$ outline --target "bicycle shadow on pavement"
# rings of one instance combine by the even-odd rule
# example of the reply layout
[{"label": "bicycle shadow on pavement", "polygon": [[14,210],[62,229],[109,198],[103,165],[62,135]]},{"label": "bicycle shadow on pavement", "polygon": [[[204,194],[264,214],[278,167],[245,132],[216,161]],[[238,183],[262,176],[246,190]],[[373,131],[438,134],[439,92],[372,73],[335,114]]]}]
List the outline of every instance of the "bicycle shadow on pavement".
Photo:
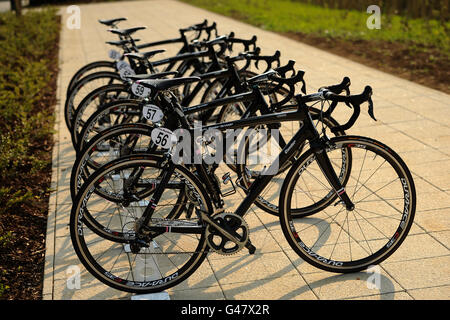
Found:
[{"label": "bicycle shadow on pavement", "polygon": [[[308,284],[318,297],[325,300],[348,299],[353,299],[358,300],[363,298],[366,299],[375,299],[379,296],[379,300],[394,300],[395,298],[396,289],[391,279],[382,274],[377,274],[378,279],[375,284],[373,280],[375,274],[368,272],[357,272],[357,273],[333,275],[316,281],[310,282]],[[282,297],[281,299],[288,299],[298,293],[294,291]],[[351,293],[346,296],[347,292],[353,292]],[[361,292],[358,294],[354,294],[354,292]]]}]

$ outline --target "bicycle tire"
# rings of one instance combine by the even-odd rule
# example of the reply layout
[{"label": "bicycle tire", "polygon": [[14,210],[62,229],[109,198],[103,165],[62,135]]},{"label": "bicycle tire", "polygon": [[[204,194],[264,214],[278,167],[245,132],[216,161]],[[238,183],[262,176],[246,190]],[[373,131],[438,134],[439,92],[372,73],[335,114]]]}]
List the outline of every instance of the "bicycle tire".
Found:
[{"label": "bicycle tire", "polygon": [[128,99],[134,97],[130,91],[128,86],[123,84],[114,84],[112,85],[107,85],[96,89],[84,97],[84,98],[76,109],[73,115],[71,128],[70,130],[73,146],[78,145],[78,138],[82,130],[86,120],[97,110],[102,109],[103,106],[113,101]]},{"label": "bicycle tire", "polygon": [[[126,244],[134,240],[129,237],[117,238],[112,240],[101,237],[97,240],[96,233],[89,229],[84,218],[86,206],[92,194],[93,185],[99,182],[103,177],[112,172],[137,166],[157,167],[162,158],[151,155],[144,155],[138,156],[134,155],[118,159],[101,168],[92,175],[80,190],[73,205],[70,218],[70,231],[72,243],[76,253],[85,268],[95,277],[103,283],[118,290],[140,294],[158,292],[174,286],[188,278],[202,264],[209,250],[205,237],[204,226],[201,235],[195,237],[178,234],[179,238],[169,239],[173,234],[168,232],[162,234],[169,240],[157,236],[149,243],[149,247],[141,253],[142,249],[132,257],[132,251],[127,252]],[[194,188],[199,207],[211,215],[213,209],[208,194],[195,176],[187,168],[176,166],[176,172],[190,188]],[[147,279],[147,255],[151,256],[154,261],[150,279]],[[162,258],[163,253],[156,253],[155,250],[162,250],[168,248],[168,256],[176,254],[176,259]],[[145,255],[144,275],[142,275],[142,264],[138,267],[138,255]],[[183,247],[174,247],[181,251],[176,253],[170,251],[177,243],[181,244],[180,237],[183,237]],[[153,278],[155,265],[161,279]],[[120,252],[118,256],[110,257],[114,249]],[[182,259],[180,255],[186,255],[186,261],[175,265]],[[130,269],[127,273],[121,269],[127,267],[127,263]],[[133,263],[138,273],[133,269]],[[151,259],[149,264],[152,268]],[[126,254],[121,258],[122,253]]]},{"label": "bicycle tire", "polygon": [[[86,95],[97,88],[105,85],[104,80],[109,81],[108,85],[109,84],[113,84],[114,80],[119,83],[123,83],[123,81],[118,73],[114,72],[99,72],[90,74],[74,84],[74,86],[70,93],[66,98],[64,106],[64,115],[67,128],[71,129],[72,121],[74,112],[78,105]],[[89,88],[86,86],[89,85]]]},{"label": "bicycle tire", "polygon": [[[294,158],[283,165],[279,170],[277,174],[256,199],[255,205],[267,213],[275,216],[279,216],[278,200],[277,199],[281,191],[281,187],[286,175],[287,171],[307,147],[307,142],[298,151]],[[239,163],[236,170],[240,184],[244,191],[248,190],[254,179],[258,174],[258,170],[253,169],[249,170],[248,160],[250,156],[248,151],[250,140],[247,135],[243,142],[244,146],[240,148],[242,154],[238,155]],[[339,123],[332,117],[320,118],[320,110],[311,107],[310,112],[313,120],[317,121],[317,127],[324,125],[328,128],[339,126]],[[348,178],[348,170],[351,165],[351,155],[350,150],[343,150],[342,163],[339,176],[344,184]],[[321,203],[322,199],[315,204],[308,207],[299,209],[295,211],[296,216],[303,217],[316,213],[321,207]],[[335,133],[336,136],[342,136],[346,132],[340,131]],[[268,133],[267,137],[269,140],[270,136]],[[282,109],[287,111],[287,108]]]},{"label": "bicycle tire", "polygon": [[73,88],[74,84],[86,76],[91,73],[95,73],[91,71],[100,68],[104,69],[100,71],[117,71],[116,64],[116,63],[112,61],[100,60],[101,61],[96,61],[88,64],[80,68],[73,76],[69,82],[66,93],[66,96],[69,96],[70,92]]}]

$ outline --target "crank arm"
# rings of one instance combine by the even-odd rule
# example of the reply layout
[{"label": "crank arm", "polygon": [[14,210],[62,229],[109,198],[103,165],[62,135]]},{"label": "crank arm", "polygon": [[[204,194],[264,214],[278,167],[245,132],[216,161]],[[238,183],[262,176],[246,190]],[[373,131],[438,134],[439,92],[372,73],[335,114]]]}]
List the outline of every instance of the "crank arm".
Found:
[{"label": "crank arm", "polygon": [[200,211],[201,217],[204,221],[211,225],[216,229],[224,236],[229,240],[238,245],[240,245],[245,244],[235,239],[237,238],[224,229],[211,219],[204,211]]},{"label": "crank arm", "polygon": [[253,253],[257,250],[256,249],[251,243],[249,238],[246,243],[236,240],[236,237],[232,235],[232,234],[225,230],[210,218],[206,213],[206,212],[198,210],[200,211],[201,218],[206,222],[211,225],[215,228],[224,236],[229,240],[238,245],[243,245],[248,249],[250,254],[255,254]]}]

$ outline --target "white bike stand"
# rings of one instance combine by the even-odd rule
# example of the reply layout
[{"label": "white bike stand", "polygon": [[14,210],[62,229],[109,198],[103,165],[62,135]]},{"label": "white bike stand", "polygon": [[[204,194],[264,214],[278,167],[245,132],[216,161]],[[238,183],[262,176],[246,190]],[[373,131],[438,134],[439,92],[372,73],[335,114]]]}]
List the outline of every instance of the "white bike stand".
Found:
[{"label": "white bike stand", "polygon": [[[130,300],[170,300],[170,296],[169,296],[168,292],[164,291],[161,292],[149,294],[133,295]],[[145,265],[145,268],[143,264],[140,269],[138,265],[142,264],[141,260],[138,258],[136,258],[136,262],[137,268],[138,270],[143,268],[144,269],[150,267],[153,272],[156,273],[156,278],[159,278],[163,276],[157,271],[158,267],[155,261],[153,260],[148,261]],[[127,244],[125,245],[124,246],[124,251],[127,252],[131,252],[131,250],[128,244]],[[157,249],[157,244],[153,241],[153,247]],[[139,274],[135,274],[136,277],[139,277]]]},{"label": "white bike stand", "polygon": [[[160,279],[162,276],[159,271],[159,267],[155,259],[144,259],[138,255],[135,260],[134,278],[139,279],[143,277],[142,272],[146,273],[145,279],[149,280],[153,280]],[[159,293],[145,294],[135,295],[131,296],[131,300],[171,300],[168,292],[164,291]],[[150,202],[146,200],[142,200],[134,204],[134,208],[137,213],[140,209],[141,215]],[[144,249],[148,254],[159,247],[155,241],[152,241],[152,245],[148,248]],[[113,175],[112,177],[113,181],[117,181],[117,183],[122,183],[121,177],[118,175]],[[129,222],[133,223],[133,220],[128,220],[126,216],[122,226],[124,230],[128,229],[125,227]],[[125,253],[130,253],[131,249],[129,244],[125,244],[123,248]],[[151,277],[153,273],[154,278]]]},{"label": "white bike stand", "polygon": [[135,295],[134,294],[131,298],[131,300],[170,300],[170,298],[169,294],[165,291],[162,292],[149,294]]}]

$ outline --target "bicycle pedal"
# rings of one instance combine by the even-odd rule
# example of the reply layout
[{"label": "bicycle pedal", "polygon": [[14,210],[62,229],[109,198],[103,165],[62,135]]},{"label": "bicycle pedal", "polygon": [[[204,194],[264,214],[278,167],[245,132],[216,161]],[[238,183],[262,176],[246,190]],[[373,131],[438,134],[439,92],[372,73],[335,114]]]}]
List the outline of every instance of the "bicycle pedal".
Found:
[{"label": "bicycle pedal", "polygon": [[186,210],[186,218],[189,219],[192,217],[192,214],[195,207],[195,205],[191,203],[189,203],[188,208]]},{"label": "bicycle pedal", "polygon": [[251,244],[250,240],[248,240],[247,244],[244,246],[248,249],[249,253],[250,254],[254,254],[256,250],[256,247],[255,246]]},{"label": "bicycle pedal", "polygon": [[232,180],[230,172],[227,172],[227,173],[223,175],[222,180],[223,184],[228,184],[228,182],[231,182],[231,187],[229,190],[222,192],[221,192],[223,197],[224,197],[237,193],[235,185]]}]

